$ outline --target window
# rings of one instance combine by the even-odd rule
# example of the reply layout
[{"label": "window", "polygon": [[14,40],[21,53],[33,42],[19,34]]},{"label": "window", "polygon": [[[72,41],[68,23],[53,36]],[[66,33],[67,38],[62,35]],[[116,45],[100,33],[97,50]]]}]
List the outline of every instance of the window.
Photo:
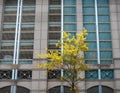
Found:
[{"label": "window", "polygon": [[114,93],[112,88],[105,86],[96,86],[92,87],[88,89],[87,88],[87,93],[99,93],[100,90],[101,92],[102,93]]},{"label": "window", "polygon": [[[99,77],[100,77],[100,80],[106,80],[107,79],[107,80],[113,80],[114,79],[114,72],[113,69],[101,69],[100,72],[96,68],[95,70],[90,70],[85,72],[85,77],[87,80],[94,80],[94,79],[99,79]],[[99,76],[100,75],[100,76]]]}]

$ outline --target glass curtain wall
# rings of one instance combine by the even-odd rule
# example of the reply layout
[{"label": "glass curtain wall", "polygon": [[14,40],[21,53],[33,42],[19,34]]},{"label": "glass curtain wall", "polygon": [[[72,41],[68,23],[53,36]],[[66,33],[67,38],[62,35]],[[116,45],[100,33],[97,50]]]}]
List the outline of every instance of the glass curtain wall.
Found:
[{"label": "glass curtain wall", "polygon": [[[20,16],[20,14],[17,14],[18,10],[18,1],[16,0],[4,0],[3,21],[2,29],[1,34],[2,35],[0,41],[1,39],[0,50],[0,64],[12,64],[14,56],[15,48],[15,42],[16,36],[15,38],[16,32],[18,33],[18,28],[17,24],[21,25],[20,26],[20,30],[19,37],[20,35],[19,44],[19,50],[16,51],[19,51],[19,64],[30,64],[32,63],[33,53],[34,30],[35,13],[35,0],[23,0],[22,7],[19,8],[22,12]],[[19,23],[17,23],[17,15],[19,22],[21,19],[21,22]],[[17,40],[16,42],[18,42]],[[17,28],[17,31],[16,30]]]},{"label": "glass curtain wall", "polygon": [[[55,44],[60,40],[61,40],[62,31],[61,30],[71,33],[73,35],[77,34],[76,33],[76,0],[49,0],[49,15],[48,19],[49,17],[48,28],[48,53],[50,49],[51,50],[56,50],[56,49],[60,51],[62,50],[60,49],[56,48]],[[51,79],[54,80],[59,80],[62,75],[63,73],[64,75],[64,70],[63,72],[60,70],[51,70],[53,71],[49,71],[48,75],[48,79],[51,80]],[[57,90],[58,93],[68,93],[64,87],[62,85],[62,89],[60,86],[58,91],[56,86],[54,89],[55,90],[54,92],[56,93],[56,92]],[[51,90],[50,89],[49,93],[52,93],[53,91]]]},{"label": "glass curtain wall", "polygon": [[[89,51],[85,53],[86,61],[87,64],[97,64],[101,65],[97,68],[99,69],[94,69],[86,72],[85,75],[86,79],[91,80],[95,79],[104,80],[113,80],[114,78],[114,73],[113,69],[101,69],[101,66],[105,64],[106,65],[112,64],[112,46],[111,35],[110,22],[109,5],[109,0],[82,0],[83,10],[83,24],[84,26],[88,31],[87,41],[86,42],[88,43]],[[102,87],[100,85],[99,88],[99,93],[104,93],[106,92],[101,92]]]}]

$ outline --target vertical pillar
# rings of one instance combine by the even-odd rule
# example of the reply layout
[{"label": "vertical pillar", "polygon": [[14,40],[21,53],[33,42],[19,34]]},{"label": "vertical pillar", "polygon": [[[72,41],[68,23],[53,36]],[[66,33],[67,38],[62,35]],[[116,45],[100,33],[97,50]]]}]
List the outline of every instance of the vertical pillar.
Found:
[{"label": "vertical pillar", "polygon": [[[35,66],[43,62],[46,62],[46,60],[39,60],[39,57],[36,55],[39,53],[43,53],[41,54],[48,52],[44,49],[47,48],[47,41],[48,25],[48,0],[36,0],[36,4],[35,19],[35,24],[34,39],[34,43],[33,58],[33,66]],[[32,86],[31,93],[46,93],[47,89],[47,71],[42,69],[42,70],[40,69],[36,69],[32,71]]]}]

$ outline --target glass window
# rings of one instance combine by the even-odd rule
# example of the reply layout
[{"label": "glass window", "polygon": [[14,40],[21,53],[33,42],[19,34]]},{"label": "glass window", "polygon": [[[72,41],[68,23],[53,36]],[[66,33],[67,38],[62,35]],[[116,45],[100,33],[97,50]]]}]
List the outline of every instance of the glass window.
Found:
[{"label": "glass window", "polygon": [[26,59],[25,60],[21,59],[23,60],[19,59],[19,64],[32,64],[32,59]]},{"label": "glass window", "polygon": [[105,41],[101,41],[100,44],[100,49],[112,49],[112,43],[108,41],[109,42]]},{"label": "glass window", "polygon": [[96,29],[95,24],[84,24],[84,27],[89,31],[96,31]]},{"label": "glass window", "polygon": [[61,71],[59,70],[51,70],[49,71],[48,72],[48,79],[60,79],[61,77]]},{"label": "glass window", "polygon": [[110,32],[106,33],[102,32],[104,33],[100,32],[99,35],[100,40],[111,40],[111,33]]},{"label": "glass window", "polygon": [[76,29],[76,24],[64,24],[64,31],[75,31]]},{"label": "glass window", "polygon": [[110,17],[108,16],[98,16],[98,22],[110,22]]},{"label": "glass window", "polygon": [[109,12],[109,8],[107,7],[98,7],[98,14],[107,14],[108,16]]},{"label": "glass window", "polygon": [[83,5],[88,6],[92,5],[93,7],[94,5],[94,0],[83,0],[82,3],[83,1]]},{"label": "glass window", "polygon": [[103,64],[112,64],[113,63],[112,60],[101,60],[100,63]]},{"label": "glass window", "polygon": [[86,22],[95,22],[95,16],[85,16],[84,14],[83,19],[83,21]]},{"label": "glass window", "polygon": [[49,18],[49,22],[60,22],[61,20],[61,16],[59,15],[50,15]]},{"label": "glass window", "polygon": [[97,57],[97,52],[92,52],[94,51],[91,52],[90,50],[89,52],[85,52],[85,58],[90,59],[96,59]]},{"label": "glass window", "polygon": [[109,0],[97,0],[98,5],[108,5],[109,4]]},{"label": "glass window", "polygon": [[52,5],[60,5],[61,4],[61,0],[49,0],[49,4]]},{"label": "glass window", "polygon": [[63,9],[64,13],[65,14],[75,14],[76,12],[76,8],[74,7],[64,7],[64,11]]},{"label": "glass window", "polygon": [[61,34],[59,33],[49,33],[48,38],[51,40],[60,40],[61,36]]},{"label": "glass window", "polygon": [[96,33],[92,32],[94,33],[91,32],[89,33],[88,34],[86,37],[87,40],[96,40]]},{"label": "glass window", "polygon": [[101,51],[100,54],[100,58],[103,59],[111,59],[112,57],[112,52],[110,51],[104,51],[106,52]]},{"label": "glass window", "polygon": [[30,70],[19,70],[18,73],[18,79],[32,79],[32,71]]},{"label": "glass window", "polygon": [[76,20],[76,16],[64,16],[64,22],[75,22]]},{"label": "glass window", "polygon": [[110,31],[110,24],[100,24],[98,25],[99,31]]},{"label": "glass window", "polygon": [[76,0],[64,0],[64,5],[76,5]]},{"label": "glass window", "polygon": [[85,78],[88,79],[92,80],[97,79],[98,79],[98,70],[88,70],[90,71],[86,71],[85,74]]},{"label": "glass window", "polygon": [[85,42],[88,44],[89,50],[93,49],[97,49],[97,46],[95,41],[91,42],[93,41],[89,42]]},{"label": "glass window", "polygon": [[84,7],[83,10],[84,15],[85,15],[89,14],[90,16],[90,14],[95,15],[95,8],[93,7]]},{"label": "glass window", "polygon": [[10,70],[0,70],[0,79],[5,79],[3,80],[8,79],[12,79],[12,71]]},{"label": "glass window", "polygon": [[85,63],[88,64],[97,64],[97,60],[85,60]]},{"label": "glass window", "polygon": [[101,79],[114,79],[114,74],[113,70],[101,70]]}]

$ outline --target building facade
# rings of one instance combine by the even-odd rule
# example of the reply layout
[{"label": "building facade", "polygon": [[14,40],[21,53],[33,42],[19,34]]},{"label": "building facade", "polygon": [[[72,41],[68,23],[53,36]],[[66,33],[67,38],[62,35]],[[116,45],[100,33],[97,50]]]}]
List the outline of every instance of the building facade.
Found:
[{"label": "building facade", "polygon": [[[48,61],[44,59],[40,59],[37,55],[39,53],[46,53],[50,50],[56,50],[55,44],[60,40],[62,36],[61,31],[65,31],[70,33],[73,35],[80,32],[84,28],[88,29],[88,34],[86,42],[88,43],[89,51],[85,53],[85,58],[86,58],[85,62],[90,66],[90,70],[86,72],[83,72],[81,76],[86,79],[77,84],[81,92],[82,93],[120,93],[120,37],[119,39],[120,33],[120,0],[0,0],[0,93],[71,93],[70,89],[66,83],[60,82],[61,72],[60,70],[53,70],[48,73],[45,69],[37,69],[35,66],[40,63]],[[48,47],[48,51],[44,50]]]}]

